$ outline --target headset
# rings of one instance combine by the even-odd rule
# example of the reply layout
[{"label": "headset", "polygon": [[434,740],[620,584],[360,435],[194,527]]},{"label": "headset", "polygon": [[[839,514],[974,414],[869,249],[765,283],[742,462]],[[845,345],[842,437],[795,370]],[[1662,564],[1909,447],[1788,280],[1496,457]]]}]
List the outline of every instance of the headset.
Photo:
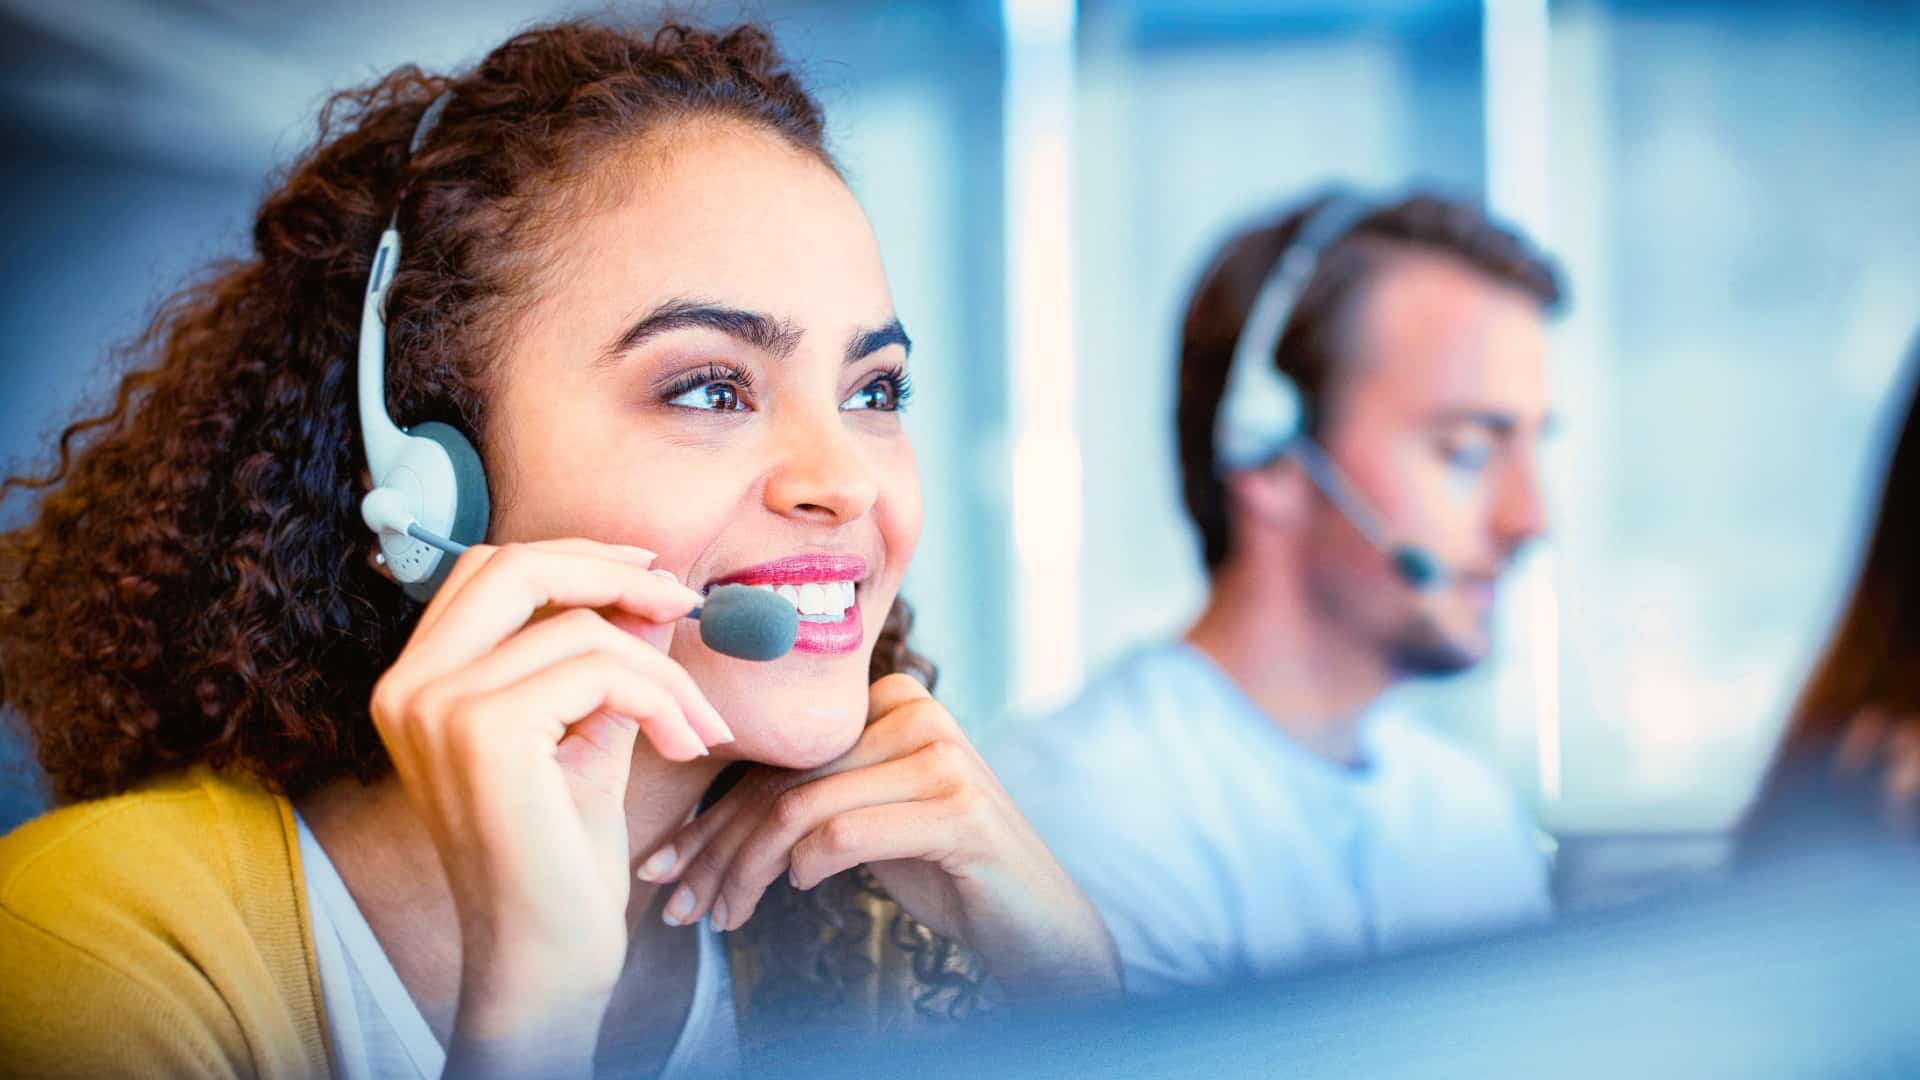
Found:
[{"label": "headset", "polygon": [[[489,520],[490,500],[482,460],[469,439],[458,429],[442,422],[425,422],[406,429],[397,425],[386,409],[386,299],[402,250],[396,206],[375,250],[365,295],[358,346],[358,408],[372,488],[361,502],[361,517],[378,538],[380,561],[411,597],[424,603],[432,597],[466,546],[483,541]],[[423,114],[409,143],[409,157],[417,154],[452,96],[446,91]]]},{"label": "headset", "polygon": [[1214,430],[1215,465],[1220,474],[1263,467],[1284,456],[1294,458],[1323,493],[1372,546],[1388,558],[1403,581],[1417,590],[1441,586],[1450,576],[1439,560],[1421,547],[1391,541],[1380,516],[1345,477],[1320,445],[1306,432],[1304,403],[1296,381],[1278,368],[1275,357],[1294,310],[1314,276],[1325,252],[1346,236],[1378,206],[1350,192],[1335,189],[1309,213],[1264,280],[1238,336]]},{"label": "headset", "polygon": [[[361,517],[379,539],[378,559],[414,600],[429,602],[467,546],[483,541],[489,523],[490,498],[482,460],[469,439],[454,426],[434,421],[400,428],[387,411],[385,401],[386,332],[385,303],[402,250],[396,206],[375,250],[365,295],[358,349],[358,406],[372,487],[361,503]],[[797,643],[798,609],[772,592],[732,584],[716,588],[686,618],[699,620],[701,640],[717,652],[744,660],[771,661],[786,655]],[[409,158],[417,154],[452,96],[443,92],[424,112],[409,143]]]}]

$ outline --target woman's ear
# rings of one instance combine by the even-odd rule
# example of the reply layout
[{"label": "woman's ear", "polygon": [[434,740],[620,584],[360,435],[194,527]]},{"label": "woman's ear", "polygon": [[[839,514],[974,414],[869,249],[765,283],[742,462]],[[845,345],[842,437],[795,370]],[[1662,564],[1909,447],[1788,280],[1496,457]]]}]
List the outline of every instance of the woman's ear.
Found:
[{"label": "woman's ear", "polygon": [[1304,520],[1311,503],[1311,484],[1305,472],[1292,457],[1283,456],[1263,467],[1236,471],[1227,478],[1227,489],[1234,509],[1244,520],[1257,521],[1274,528],[1291,529]]}]

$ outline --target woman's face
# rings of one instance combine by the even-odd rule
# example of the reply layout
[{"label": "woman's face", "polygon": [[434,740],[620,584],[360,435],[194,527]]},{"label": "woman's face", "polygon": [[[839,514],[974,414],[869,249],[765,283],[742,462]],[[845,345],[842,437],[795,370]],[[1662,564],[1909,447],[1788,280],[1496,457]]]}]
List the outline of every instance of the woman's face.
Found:
[{"label": "woman's face", "polygon": [[495,497],[492,542],[579,536],[657,551],[657,563],[697,590],[728,581],[791,587],[803,610],[800,640],[792,654],[770,663],[736,660],[706,648],[693,621],[676,625],[669,648],[731,725],[737,741],[715,752],[802,769],[833,759],[853,744],[865,723],[868,660],[919,536],[922,499],[913,452],[898,415],[908,351],[869,224],[851,192],[829,167],[766,133],[733,124],[681,125],[608,169],[617,191],[562,227],[533,287],[538,293],[508,336],[490,402],[488,461]]}]

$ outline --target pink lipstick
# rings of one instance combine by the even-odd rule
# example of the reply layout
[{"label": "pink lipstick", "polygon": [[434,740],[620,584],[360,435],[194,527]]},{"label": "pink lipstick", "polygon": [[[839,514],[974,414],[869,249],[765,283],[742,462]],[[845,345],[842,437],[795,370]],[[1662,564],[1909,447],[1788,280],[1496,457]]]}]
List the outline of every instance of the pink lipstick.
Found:
[{"label": "pink lipstick", "polygon": [[858,583],[867,576],[868,562],[859,556],[822,553],[809,553],[761,564],[714,579],[708,587],[726,584],[764,588],[778,593],[801,610],[794,651],[835,656],[856,651],[864,640],[864,626],[857,600]]}]

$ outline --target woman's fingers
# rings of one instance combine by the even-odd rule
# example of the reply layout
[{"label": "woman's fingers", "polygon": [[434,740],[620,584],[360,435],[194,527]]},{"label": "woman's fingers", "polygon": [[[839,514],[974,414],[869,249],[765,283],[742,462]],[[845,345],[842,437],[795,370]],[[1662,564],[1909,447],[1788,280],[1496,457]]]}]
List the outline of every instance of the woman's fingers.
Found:
[{"label": "woman's fingers", "polygon": [[[763,767],[753,768],[720,801],[685,826],[666,844],[644,860],[637,876],[651,882],[683,882],[668,900],[662,916],[670,925],[682,925],[698,917],[694,910],[706,911],[699,894],[683,880],[694,866],[706,864],[737,850],[758,826],[768,807],[786,791],[833,771],[832,766],[806,773]],[[845,756],[833,765],[839,766],[848,760]]]},{"label": "woman's fingers", "polygon": [[940,798],[853,810],[828,820],[800,840],[792,849],[790,874],[795,887],[804,890],[856,866],[896,860],[912,860],[940,863],[969,838],[968,834],[987,816],[984,801],[969,788]]},{"label": "woman's fingers", "polygon": [[638,879],[652,883],[676,882],[687,865],[729,828],[745,809],[761,801],[755,793],[768,784],[790,784],[799,782],[795,773],[764,767],[755,767],[750,769],[722,798],[684,825],[663,844],[642,860],[635,872]]},{"label": "woman's fingers", "polygon": [[626,779],[640,728],[632,717],[602,708],[570,726],[555,750],[556,760],[572,775],[585,781],[611,800],[624,800]]},{"label": "woman's fingers", "polygon": [[434,602],[447,601],[427,633],[417,629],[401,662],[424,672],[445,672],[473,662],[527,623],[542,607],[617,608],[656,623],[669,623],[686,615],[702,599],[695,591],[647,568],[652,556],[623,559],[613,554],[616,549],[601,544],[609,554],[599,555],[549,547],[557,541],[510,546],[489,553],[448,598],[446,588]]},{"label": "woman's fingers", "polygon": [[978,763],[982,777],[991,778],[991,771],[948,710],[918,680],[907,674],[900,673],[884,677],[870,686],[868,727],[858,751],[871,743],[885,758],[897,757],[934,742],[953,742]]},{"label": "woman's fingers", "polygon": [[471,546],[456,558],[447,578],[433,595],[414,626],[413,635],[417,637],[430,631],[439,622],[452,598],[501,548],[494,545],[477,544]]},{"label": "woman's fingers", "polygon": [[[423,612],[415,627],[416,633],[427,630],[441,618],[449,602],[481,568],[497,553],[505,549],[503,545],[475,544],[457,558],[447,578]],[[582,538],[559,538],[516,545],[564,553],[611,558],[650,568],[656,556],[649,550],[628,545],[608,544]]]},{"label": "woman's fingers", "polygon": [[418,713],[401,723],[432,741],[461,748],[462,757],[506,755],[521,761],[526,750],[516,749],[530,739],[537,748],[556,748],[574,724],[603,709],[632,719],[661,755],[680,762],[706,755],[706,747],[673,695],[656,683],[636,673],[621,658],[593,651],[553,664],[509,686],[475,691],[456,678],[426,688],[416,698]]},{"label": "woman's fingers", "polygon": [[488,690],[520,681],[536,671],[573,657],[598,652],[621,659],[637,673],[657,683],[674,696],[706,746],[732,741],[733,734],[684,668],[660,650],[617,627],[593,610],[575,608],[538,622],[501,643],[469,669],[468,686],[475,691]]},{"label": "woman's fingers", "polygon": [[685,881],[687,875],[698,870],[703,880],[711,880],[713,872],[705,867],[737,850],[758,826],[767,806],[773,803],[783,792],[804,782],[805,776],[788,771],[756,768],[717,804],[704,813],[643,864],[642,871],[657,869],[660,861],[670,854],[674,865],[656,876],[640,875],[645,881],[680,882],[663,909],[663,919],[671,925],[684,925],[704,915],[713,892],[703,894]]},{"label": "woman's fingers", "polygon": [[636,873],[641,880],[657,883],[680,881],[689,865],[709,847],[725,839],[724,848],[736,848],[753,824],[741,816],[755,819],[766,812],[767,804],[789,789],[834,774],[859,769],[901,757],[932,741],[945,731],[935,715],[869,727],[855,747],[836,761],[804,773],[756,766],[715,805],[681,828],[671,839],[644,859]]},{"label": "woman's fingers", "polygon": [[711,911],[715,930],[730,930],[748,921],[765,889],[787,871],[794,846],[839,815],[868,808],[942,797],[964,788],[973,762],[952,743],[936,742],[900,759],[830,776],[787,789],[765,805],[765,810],[694,857],[681,877],[682,886],[692,891],[696,902],[688,917],[695,920]]},{"label": "woman's fingers", "polygon": [[933,700],[931,692],[914,677],[903,673],[895,673],[875,681],[870,687],[867,719],[870,724],[912,702],[920,700]]},{"label": "woman's fingers", "polygon": [[[642,861],[636,873],[641,880],[658,883],[682,880],[691,863],[718,841],[724,850],[736,849],[772,801],[787,790],[834,774],[860,769],[906,756],[933,742],[955,742],[978,762],[978,757],[944,708],[912,676],[898,675],[879,679],[870,690],[868,726],[855,746],[839,759],[803,774],[763,767],[755,769],[714,806],[693,820]],[[668,913],[671,917],[675,905],[669,902]]]}]

